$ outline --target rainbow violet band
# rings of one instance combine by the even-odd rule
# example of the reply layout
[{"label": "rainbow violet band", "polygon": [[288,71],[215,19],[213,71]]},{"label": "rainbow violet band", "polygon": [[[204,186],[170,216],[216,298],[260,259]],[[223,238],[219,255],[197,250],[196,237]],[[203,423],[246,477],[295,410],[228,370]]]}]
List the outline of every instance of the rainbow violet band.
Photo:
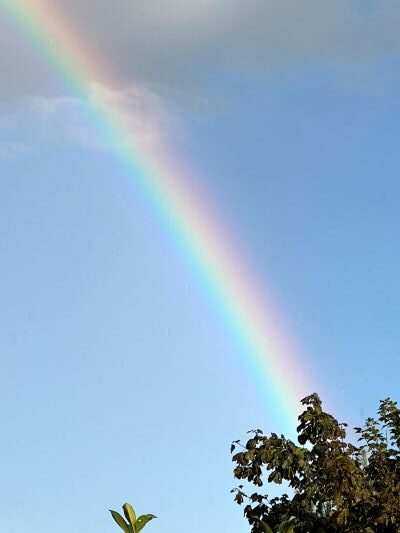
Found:
[{"label": "rainbow violet band", "polygon": [[308,384],[298,352],[292,349],[289,335],[283,331],[278,313],[266,299],[261,286],[245,264],[238,247],[233,246],[203,195],[191,189],[182,165],[176,163],[170,151],[159,142],[148,145],[141,144],[122,114],[112,107],[102,92],[91,90],[93,81],[112,88],[114,79],[90,49],[89,43],[82,41],[69,25],[64,14],[49,0],[0,0],[0,10],[14,31],[19,31],[27,43],[31,43],[63,84],[65,89],[84,102],[86,117],[95,127],[100,138],[115,155],[135,193],[142,195],[160,224],[169,235],[207,297],[243,362],[253,377],[256,385],[268,403],[266,407],[269,415],[278,416],[287,430],[292,431],[300,408],[299,399],[314,390]]}]

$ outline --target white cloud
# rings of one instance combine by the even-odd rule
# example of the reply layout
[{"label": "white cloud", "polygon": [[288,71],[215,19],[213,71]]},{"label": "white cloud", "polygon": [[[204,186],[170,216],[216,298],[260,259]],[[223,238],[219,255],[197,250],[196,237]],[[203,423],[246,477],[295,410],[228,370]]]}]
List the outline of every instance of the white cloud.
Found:
[{"label": "white cloud", "polygon": [[16,142],[8,141],[2,142],[0,139],[0,160],[6,160],[18,158],[22,155],[28,154],[32,152],[32,148],[28,145],[21,142]]},{"label": "white cloud", "polygon": [[89,100],[85,101],[72,97],[25,97],[16,111],[0,116],[0,153],[2,157],[17,155],[48,145],[80,145],[88,148],[107,150],[108,146],[104,146],[95,122],[104,108],[120,123],[129,138],[129,142],[133,141],[143,147],[164,144],[166,139],[179,135],[179,124],[158,96],[144,87],[129,87],[118,91],[104,86],[98,83],[92,83]]}]

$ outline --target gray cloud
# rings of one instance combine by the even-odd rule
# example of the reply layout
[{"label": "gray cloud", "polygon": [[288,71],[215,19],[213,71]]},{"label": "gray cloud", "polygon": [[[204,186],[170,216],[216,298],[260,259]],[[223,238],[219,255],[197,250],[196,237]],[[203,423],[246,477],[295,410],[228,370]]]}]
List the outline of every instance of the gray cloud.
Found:
[{"label": "gray cloud", "polygon": [[[226,70],[251,69],[259,74],[286,73],[312,66],[335,70],[350,66],[355,69],[373,65],[400,52],[400,33],[398,29],[400,2],[393,0],[132,0],[107,1],[103,0],[59,0],[58,4],[82,38],[97,50],[103,64],[110,66],[121,86],[130,84],[134,81],[182,90],[202,86]],[[0,32],[0,58],[6,82],[2,84],[4,95],[7,87],[10,94],[55,90],[56,84],[50,81],[43,64],[30,53],[31,43],[26,43],[9,28]]]}]

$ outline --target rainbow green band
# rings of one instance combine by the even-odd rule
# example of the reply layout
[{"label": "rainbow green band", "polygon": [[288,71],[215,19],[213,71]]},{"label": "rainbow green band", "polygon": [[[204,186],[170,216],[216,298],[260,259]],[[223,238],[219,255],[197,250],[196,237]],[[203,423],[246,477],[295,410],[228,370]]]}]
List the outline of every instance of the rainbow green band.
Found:
[{"label": "rainbow green band", "polygon": [[300,410],[299,399],[312,391],[307,383],[298,353],[290,345],[289,336],[282,331],[277,313],[261,294],[260,286],[244,263],[240,253],[223,232],[222,225],[211,211],[203,196],[191,190],[180,165],[175,163],[171,154],[162,146],[145,147],[135,142],[135,132],[130,131],[122,116],[110,107],[100,94],[93,94],[90,82],[100,82],[105,86],[112,86],[113,78],[89,50],[89,45],[78,38],[68,25],[64,15],[50,2],[43,0],[0,0],[0,13],[5,14],[13,29],[20,31],[27,43],[33,44],[68,90],[84,101],[88,117],[101,138],[119,159],[134,190],[144,196],[162,226],[168,231],[179,251],[190,266],[191,271],[206,292],[210,304],[217,313],[243,362],[253,377],[256,386],[265,397],[268,416],[280,417],[285,430],[293,431],[295,419]]}]

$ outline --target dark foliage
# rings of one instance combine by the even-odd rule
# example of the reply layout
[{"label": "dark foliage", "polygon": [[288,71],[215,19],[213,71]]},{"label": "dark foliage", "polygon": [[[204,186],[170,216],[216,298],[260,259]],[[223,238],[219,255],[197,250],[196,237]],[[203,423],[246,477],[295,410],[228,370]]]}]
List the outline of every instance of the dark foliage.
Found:
[{"label": "dark foliage", "polygon": [[354,428],[359,437],[358,447],[346,441],[346,424],[341,424],[332,416],[323,411],[321,400],[316,393],[301,400],[306,410],[299,416],[298,439],[300,446],[282,436],[273,433],[267,438],[260,429],[251,431],[251,438],[244,444],[237,440],[232,444],[231,453],[240,448],[239,453],[235,453],[232,460],[236,463],[234,474],[235,478],[248,481],[261,488],[264,482],[280,484],[284,481],[290,487],[291,497],[286,494],[272,499],[256,492],[248,496],[243,491],[242,485],[233,490],[236,502],[242,504],[247,501],[243,511],[252,528],[252,533],[261,532],[260,519],[276,528],[279,524],[293,516],[296,531],[300,533],[311,532],[400,532],[400,410],[395,402],[388,399],[381,401],[378,411],[378,419],[368,418],[363,428]]}]

